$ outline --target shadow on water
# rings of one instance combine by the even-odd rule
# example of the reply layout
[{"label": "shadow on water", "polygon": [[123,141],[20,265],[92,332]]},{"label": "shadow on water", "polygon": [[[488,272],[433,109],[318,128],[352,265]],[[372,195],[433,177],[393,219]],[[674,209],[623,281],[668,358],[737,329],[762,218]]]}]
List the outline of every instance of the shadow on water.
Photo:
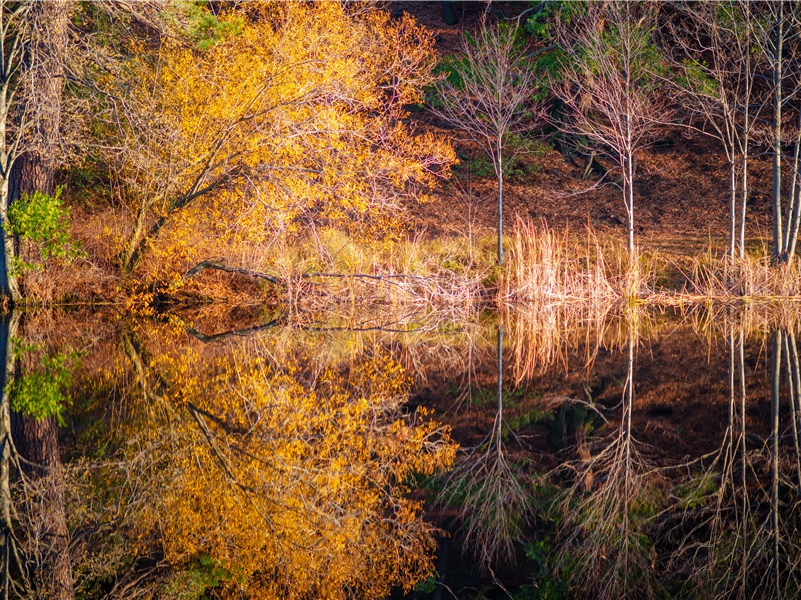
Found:
[{"label": "shadow on water", "polygon": [[671,314],[631,306],[596,315],[575,307],[481,315],[457,324],[430,315],[292,316],[249,314],[241,320],[172,315],[150,320],[81,312],[16,314],[0,324],[0,352],[10,384],[3,386],[0,498],[5,597],[17,598],[376,598],[386,596],[416,598],[795,598],[801,585],[798,503],[801,498],[801,371],[796,336],[801,315],[785,307],[777,311],[700,310]]}]

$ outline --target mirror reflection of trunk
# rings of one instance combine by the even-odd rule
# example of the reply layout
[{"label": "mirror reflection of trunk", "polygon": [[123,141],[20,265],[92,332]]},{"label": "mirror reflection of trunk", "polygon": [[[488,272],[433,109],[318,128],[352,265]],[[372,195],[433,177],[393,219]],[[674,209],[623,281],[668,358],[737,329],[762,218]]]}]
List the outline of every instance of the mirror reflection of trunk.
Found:
[{"label": "mirror reflection of trunk", "polygon": [[[31,586],[36,597],[60,600],[72,600],[75,596],[70,551],[70,535],[67,525],[65,505],[65,480],[59,451],[58,425],[54,416],[39,420],[12,410],[8,383],[21,375],[20,359],[14,345],[19,333],[22,313],[15,312],[3,320],[0,344],[4,360],[3,400],[0,409],[0,429],[4,438],[2,464],[0,471],[0,492],[2,496],[3,522],[10,523],[7,519],[9,511],[18,512],[18,528],[12,539],[23,539],[25,552],[15,547],[15,542],[10,539],[4,540],[4,574],[7,592],[10,578],[28,572],[30,581],[21,580],[18,584],[24,587]],[[10,493],[11,473],[23,495],[20,506],[13,507]]]},{"label": "mirror reflection of trunk", "polygon": [[2,401],[0,405],[0,540],[2,546],[3,565],[2,580],[2,596],[4,600],[9,597],[11,570],[11,561],[16,554],[12,518],[12,502],[10,486],[11,470],[13,462],[12,455],[10,408],[10,398],[7,383],[9,379],[9,375],[13,374],[13,351],[9,348],[11,339],[16,332],[19,317],[6,315],[0,321],[0,357],[3,367],[0,371],[0,382]]}]

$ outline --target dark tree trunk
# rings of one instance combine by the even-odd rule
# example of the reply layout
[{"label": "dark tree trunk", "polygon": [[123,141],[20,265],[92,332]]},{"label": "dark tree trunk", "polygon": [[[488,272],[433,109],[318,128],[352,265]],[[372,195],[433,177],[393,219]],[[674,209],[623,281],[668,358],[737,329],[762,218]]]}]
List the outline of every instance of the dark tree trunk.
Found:
[{"label": "dark tree trunk", "polygon": [[[37,31],[23,60],[35,75],[32,85],[36,109],[35,126],[25,152],[18,157],[12,167],[9,183],[9,195],[12,202],[25,194],[41,193],[52,194],[54,190],[56,146],[60,130],[62,93],[65,73],[65,52],[67,48],[70,4],[68,0],[37,3],[33,8]],[[41,420],[15,413],[11,417],[12,431],[16,446],[22,458],[29,463],[24,469],[34,485],[41,492],[30,519],[38,522],[42,555],[37,558],[38,569],[34,576],[38,594],[60,600],[72,600],[74,596],[74,584],[69,553],[69,532],[67,526],[64,501],[65,482],[59,453],[57,424],[54,417]]]}]

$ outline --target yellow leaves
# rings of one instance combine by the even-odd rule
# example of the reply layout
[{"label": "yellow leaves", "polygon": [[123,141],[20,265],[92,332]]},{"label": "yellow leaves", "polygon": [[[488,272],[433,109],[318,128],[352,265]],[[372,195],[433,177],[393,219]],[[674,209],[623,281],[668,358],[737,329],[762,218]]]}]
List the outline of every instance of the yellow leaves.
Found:
[{"label": "yellow leaves", "polygon": [[162,438],[159,468],[173,475],[166,488],[152,494],[153,511],[144,526],[159,529],[167,559],[179,563],[200,553],[236,567],[242,578],[238,592],[253,597],[316,598],[346,598],[358,590],[358,597],[376,598],[387,594],[393,585],[411,585],[431,569],[432,529],[420,519],[420,505],[407,499],[409,475],[447,466],[455,450],[446,433],[432,421],[415,424],[400,416],[411,382],[399,364],[384,355],[358,361],[345,375],[334,368],[311,380],[301,370],[280,368],[241,353],[207,360],[190,348],[177,355],[162,355],[151,366],[165,384],[162,422],[150,426]]},{"label": "yellow leaves", "polygon": [[[418,187],[431,185],[455,159],[451,146],[429,134],[418,135],[405,124],[405,105],[419,101],[423,87],[432,80],[433,36],[407,16],[392,20],[385,12],[369,8],[349,12],[340,2],[290,3],[254,3],[230,19],[246,17],[241,34],[233,35],[202,52],[168,40],[155,57],[141,56],[131,68],[131,96],[137,98],[142,124],[138,140],[126,139],[121,175],[154,215],[166,218],[171,224],[159,231],[159,263],[180,271],[195,254],[182,248],[213,243],[224,247],[225,242],[258,243],[297,229],[306,217],[338,222],[366,234],[401,230],[400,199],[416,196]],[[188,202],[180,200],[200,190],[206,191]]]}]

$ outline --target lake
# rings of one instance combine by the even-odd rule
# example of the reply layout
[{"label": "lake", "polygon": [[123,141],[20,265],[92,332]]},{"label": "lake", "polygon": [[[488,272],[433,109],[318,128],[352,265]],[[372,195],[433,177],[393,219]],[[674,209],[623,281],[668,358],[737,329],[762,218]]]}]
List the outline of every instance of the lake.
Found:
[{"label": "lake", "polygon": [[7,597],[22,597],[34,587],[54,598],[713,598],[798,597],[801,577],[797,506],[801,498],[801,373],[796,335],[801,313],[794,304],[668,308],[622,305],[592,308],[578,304],[477,310],[454,321],[453,312],[351,305],[337,312],[284,314],[253,306],[200,306],[157,315],[84,310],[38,310],[7,317],[1,331],[10,385],[5,387],[0,428],[13,434],[0,466],[0,507],[9,532],[3,539]]}]

